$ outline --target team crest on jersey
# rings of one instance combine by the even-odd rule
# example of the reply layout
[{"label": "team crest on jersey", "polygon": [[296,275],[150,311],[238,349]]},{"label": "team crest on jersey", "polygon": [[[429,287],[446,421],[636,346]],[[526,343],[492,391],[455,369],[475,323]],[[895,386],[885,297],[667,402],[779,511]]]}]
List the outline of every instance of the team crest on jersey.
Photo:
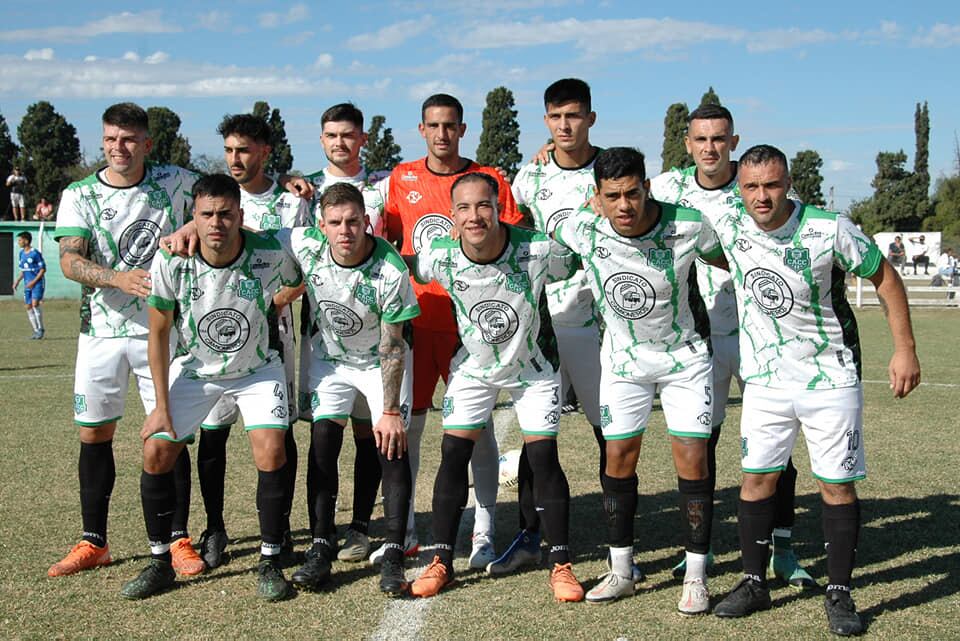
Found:
[{"label": "team crest on jersey", "polygon": [[509,305],[501,301],[484,301],[475,305],[470,311],[469,316],[473,324],[479,328],[484,342],[491,344],[499,344],[509,341],[516,333],[519,326],[519,318],[516,311]]},{"label": "team crest on jersey", "polygon": [[273,231],[281,229],[281,220],[280,215],[267,213],[263,215],[261,219],[261,231]]},{"label": "team crest on jersey", "polygon": [[744,274],[744,288],[752,294],[754,303],[766,314],[775,318],[780,318],[788,314],[792,310],[794,299],[792,291],[785,280],[778,273],[762,268],[756,268]]},{"label": "team crest on jersey", "polygon": [[434,239],[448,234],[453,225],[452,221],[447,217],[441,214],[435,213],[430,213],[420,218],[414,226],[411,234],[413,247],[415,253],[419,253],[422,248],[428,246]]},{"label": "team crest on jersey", "polygon": [[530,289],[530,282],[528,274],[525,272],[506,274],[506,286],[508,290],[517,293],[522,294]]},{"label": "team crest on jersey", "polygon": [[331,327],[334,333],[341,337],[348,337],[353,336],[360,332],[363,326],[362,321],[358,315],[348,307],[333,301],[326,300],[318,302],[318,306],[322,311],[323,320]]},{"label": "team crest on jersey", "polygon": [[259,278],[255,278],[251,279],[242,279],[239,281],[237,293],[241,298],[251,301],[258,299],[262,294],[262,285]]},{"label": "team crest on jersey", "polygon": [[422,196],[419,192],[415,191],[411,191],[407,194],[406,198],[410,204],[415,204],[419,202],[422,198]]},{"label": "team crest on jersey", "polygon": [[164,209],[170,205],[170,201],[169,196],[165,190],[161,189],[156,189],[148,192],[148,205],[154,209]]},{"label": "team crest on jersey", "polygon": [[660,271],[664,271],[673,264],[673,251],[669,248],[652,248],[648,250],[647,261],[650,266]]},{"label": "team crest on jersey", "polygon": [[223,353],[233,353],[241,350],[248,340],[250,332],[250,325],[248,319],[241,313],[233,309],[222,308],[212,311],[204,316],[197,325],[197,331],[203,343],[213,351]]},{"label": "team crest on jersey", "polygon": [[75,414],[83,414],[87,409],[86,399],[84,394],[75,394],[74,401],[74,408]]},{"label": "team crest on jersey", "polygon": [[363,283],[358,283],[354,291],[354,297],[359,301],[367,305],[374,305],[376,301],[376,291],[373,286]]},{"label": "team crest on jersey", "polygon": [[810,258],[809,249],[805,247],[795,247],[785,249],[783,261],[785,265],[796,272],[800,272],[806,269],[810,266]]},{"label": "team crest on jersey", "polygon": [[635,320],[646,316],[653,310],[656,300],[656,293],[651,283],[640,275],[626,272],[620,272],[609,277],[604,284],[604,292],[606,300],[617,314],[629,320]]},{"label": "team crest on jersey", "polygon": [[108,221],[112,220],[116,217],[117,213],[115,209],[110,208],[106,208],[100,211],[100,220]]},{"label": "team crest on jersey", "polygon": [[157,249],[160,232],[160,227],[151,220],[138,220],[127,227],[122,233],[119,239],[118,246],[121,261],[132,267],[137,267],[149,263],[152,259]]},{"label": "team crest on jersey", "polygon": [[552,213],[548,218],[546,222],[546,233],[551,234],[556,230],[556,228],[574,212],[574,208],[563,208]]}]

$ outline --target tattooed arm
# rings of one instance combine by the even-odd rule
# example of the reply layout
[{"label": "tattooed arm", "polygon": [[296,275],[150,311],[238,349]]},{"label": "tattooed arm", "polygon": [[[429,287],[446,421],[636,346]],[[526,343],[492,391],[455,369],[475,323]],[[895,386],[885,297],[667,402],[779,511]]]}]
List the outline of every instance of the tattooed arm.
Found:
[{"label": "tattooed arm", "polygon": [[874,275],[869,278],[875,287],[877,295],[891,331],[894,345],[894,352],[888,368],[890,387],[897,398],[905,397],[920,383],[920,366],[916,353],[915,344],[906,292],[902,281],[896,270],[885,260],[881,260],[881,266]]},{"label": "tattooed arm", "polygon": [[136,269],[123,272],[114,270],[87,259],[88,249],[88,241],[82,237],[68,236],[59,239],[61,269],[66,277],[86,286],[98,288],[116,288],[135,296],[144,297],[150,294],[150,280],[149,273],[141,269]]},{"label": "tattooed arm", "polygon": [[406,449],[406,435],[404,429],[403,417],[400,410],[400,393],[404,374],[407,344],[403,336],[404,323],[390,323],[382,322],[379,352],[383,390],[383,414],[377,422],[373,430],[377,446],[387,459],[401,458]]}]

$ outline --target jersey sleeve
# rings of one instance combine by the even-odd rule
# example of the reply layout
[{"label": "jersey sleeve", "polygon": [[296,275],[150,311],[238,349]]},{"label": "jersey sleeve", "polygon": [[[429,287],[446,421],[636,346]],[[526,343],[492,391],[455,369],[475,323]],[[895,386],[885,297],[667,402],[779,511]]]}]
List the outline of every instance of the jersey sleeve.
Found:
[{"label": "jersey sleeve", "polygon": [[38,251],[35,251],[35,255],[37,263],[36,266],[36,270],[38,271],[42,269],[46,271],[47,267],[45,261],[42,254]]},{"label": "jersey sleeve", "polygon": [[293,246],[294,242],[293,236],[294,234],[294,229],[283,227],[277,230],[269,232],[258,232],[258,235],[275,239],[289,256],[295,256],[295,251]]},{"label": "jersey sleeve", "polygon": [[85,205],[78,189],[67,188],[63,191],[57,215],[57,223],[54,233],[55,240],[65,237],[80,237],[88,240],[93,237],[92,231],[87,218],[84,214]]},{"label": "jersey sleeve", "polygon": [[382,312],[381,321],[392,324],[403,322],[420,315],[420,311],[409,276],[409,271],[405,268],[391,271],[391,275],[385,284],[383,299],[381,306]]},{"label": "jersey sleeve", "polygon": [[586,214],[592,215],[592,210],[583,208],[578,211],[561,222],[554,230],[554,239],[561,244],[569,249],[579,257],[583,257],[585,249],[582,246],[582,242],[585,236],[584,223]]},{"label": "jersey sleeve", "polygon": [[163,250],[159,250],[151,268],[151,293],[146,300],[148,305],[160,310],[174,310],[177,301],[176,289],[172,279],[174,257]]},{"label": "jersey sleeve", "polygon": [[387,180],[388,184],[386,190],[387,195],[385,199],[383,215],[383,224],[384,234],[387,240],[394,244],[399,242],[403,242],[403,232],[402,221],[398,203],[401,196],[398,189],[399,181],[395,178],[392,172],[390,176]]},{"label": "jersey sleeve", "polygon": [[716,232],[706,217],[703,217],[701,226],[696,245],[696,250],[698,254],[706,260],[710,260],[718,258],[723,254],[721,246]]},{"label": "jersey sleeve", "polygon": [[547,268],[547,278],[548,282],[556,282],[566,280],[573,277],[577,271],[581,266],[581,262],[578,256],[568,247],[553,239],[548,239],[549,249]]},{"label": "jersey sleeve", "polygon": [[415,257],[412,275],[417,282],[421,284],[425,284],[429,283],[435,279],[434,267],[435,253],[432,249],[432,244],[426,244]]},{"label": "jersey sleeve", "polygon": [[290,287],[297,287],[302,283],[303,279],[299,264],[292,254],[285,250],[282,255],[279,265],[280,282],[285,286]]},{"label": "jersey sleeve", "polygon": [[853,273],[863,278],[868,278],[876,273],[880,266],[883,259],[883,255],[875,243],[858,228],[848,216],[837,214],[837,228],[834,245],[834,262],[845,271]]},{"label": "jersey sleeve", "polygon": [[297,202],[298,204],[296,217],[294,226],[301,227],[311,227],[315,225],[315,221],[310,202],[303,198],[298,198]]}]

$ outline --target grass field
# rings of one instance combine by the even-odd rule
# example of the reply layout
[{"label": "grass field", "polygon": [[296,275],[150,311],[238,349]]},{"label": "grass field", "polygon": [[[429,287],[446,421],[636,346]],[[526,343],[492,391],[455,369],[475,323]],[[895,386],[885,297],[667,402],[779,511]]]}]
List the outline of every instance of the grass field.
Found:
[{"label": "grass field", "polygon": [[[0,391],[0,638],[114,638],[542,639],[802,639],[827,637],[821,592],[800,593],[773,583],[774,609],[736,622],[711,617],[684,618],[674,612],[681,585],[669,575],[679,550],[675,482],[662,415],[655,411],[639,467],[641,498],[635,528],[639,560],[649,580],[637,597],[605,606],[554,603],[543,568],[496,580],[466,569],[467,536],[462,537],[457,586],[432,600],[388,600],[377,591],[377,571],[368,565],[335,563],[332,588],[320,594],[302,593],[282,604],[263,604],[255,596],[258,531],[254,507],[255,471],[245,437],[236,429],[230,443],[227,488],[227,523],[233,555],[231,563],[143,603],[121,600],[118,588],[140,570],[148,551],[139,500],[140,444],[137,433],[144,417],[139,402],[132,393],[115,442],[118,476],[111,507],[110,536],[114,565],[72,577],[48,579],[45,570],[77,541],[80,529],[77,481],[77,436],[72,420],[72,378],[78,321],[75,301],[46,304],[47,339],[28,341],[29,329],[21,304],[0,303]],[[890,342],[879,310],[859,314],[864,349],[865,419],[870,478],[860,485],[864,519],[854,580],[856,600],[873,639],[960,639],[960,503],[958,473],[960,446],[955,434],[958,391],[957,311],[921,310],[913,313],[925,383],[906,400],[893,401],[885,384]],[[573,491],[571,535],[577,558],[575,573],[589,588],[605,567],[605,537],[596,472],[596,445],[580,415],[563,417],[560,454]],[[738,476],[739,393],[735,392],[721,443],[714,544],[718,559],[709,584],[714,595],[723,595],[740,576],[735,516]],[[824,583],[826,571],[817,497],[803,446],[794,455],[799,470],[796,550],[812,574]],[[429,415],[417,503],[420,541],[428,538],[430,495],[439,455],[439,414]],[[299,551],[308,541],[303,483],[308,431],[302,423],[296,426],[302,461],[293,522]],[[515,492],[503,491],[497,517],[497,550],[507,545],[516,528]],[[341,462],[341,506],[350,506],[353,444],[347,437]],[[205,520],[195,481],[191,530],[198,537]],[[506,430],[502,450],[520,446],[516,428]],[[349,511],[340,511],[337,520],[342,529],[349,522]],[[371,533],[382,533],[378,506]],[[512,422],[512,412],[504,411],[499,419]]]}]

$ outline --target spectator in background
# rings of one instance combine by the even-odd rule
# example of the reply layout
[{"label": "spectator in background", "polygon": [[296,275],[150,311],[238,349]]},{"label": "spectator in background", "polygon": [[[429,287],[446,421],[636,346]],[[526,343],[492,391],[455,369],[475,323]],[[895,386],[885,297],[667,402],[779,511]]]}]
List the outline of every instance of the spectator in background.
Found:
[{"label": "spectator in background", "polygon": [[25,202],[24,193],[27,181],[26,177],[22,175],[18,167],[14,167],[13,172],[6,180],[6,185],[10,190],[10,195],[14,218],[15,221],[26,221],[25,208]]},{"label": "spectator in background", "polygon": [[901,275],[904,271],[906,260],[906,252],[900,235],[897,235],[888,247],[888,260],[893,267],[899,267]]},{"label": "spectator in background", "polygon": [[922,264],[924,268],[924,274],[927,275],[930,262],[930,259],[928,255],[929,249],[925,241],[925,236],[921,234],[919,237],[911,237],[907,239],[911,244],[911,256],[913,264],[914,276],[917,272],[917,266]]},{"label": "spectator in background", "polygon": [[936,281],[938,276],[943,280],[941,284],[950,285],[955,285],[955,281],[957,276],[957,257],[952,249],[946,249],[939,257],[936,265],[937,269],[937,274],[934,278]]},{"label": "spectator in background", "polygon": [[41,197],[40,201],[35,208],[34,220],[38,220],[43,221],[52,220],[54,216],[54,209],[53,204],[48,201],[45,197]]}]

